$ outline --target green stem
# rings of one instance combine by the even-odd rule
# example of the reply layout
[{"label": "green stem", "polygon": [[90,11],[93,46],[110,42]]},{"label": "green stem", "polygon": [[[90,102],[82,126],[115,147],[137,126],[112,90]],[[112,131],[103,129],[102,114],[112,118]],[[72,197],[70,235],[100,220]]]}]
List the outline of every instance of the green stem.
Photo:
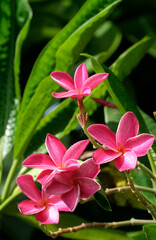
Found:
[{"label": "green stem", "polygon": [[[131,190],[131,187],[129,186],[125,186],[123,187],[119,187],[107,189],[105,191],[106,194],[109,195],[116,193],[123,192]],[[152,188],[145,187],[136,185],[134,185],[136,190],[147,192],[151,193],[155,195],[156,194],[156,190]]]},{"label": "green stem", "polygon": [[[151,166],[152,171],[154,174],[156,176],[156,168],[155,161],[154,163],[153,158],[151,154],[152,149],[150,149],[147,154],[148,156],[149,161]],[[154,180],[153,178],[153,185],[155,189],[156,187],[156,177],[155,178]]]},{"label": "green stem", "polygon": [[137,164],[138,168],[139,166],[140,168],[141,169],[145,172],[154,180],[156,180],[156,175],[148,168],[143,164],[138,161]]},{"label": "green stem", "polygon": [[23,193],[20,191],[20,190],[19,188],[16,192],[11,195],[4,201],[3,202],[0,206],[0,212],[6,208],[8,204],[14,200],[15,199]]},{"label": "green stem", "polygon": [[126,176],[129,184],[131,188],[131,190],[136,196],[139,201],[145,206],[152,216],[155,221],[156,219],[156,210],[154,206],[153,206],[151,202],[150,202],[144,197],[140,191],[135,188],[135,185],[134,185],[132,176],[130,175],[130,171],[125,171]]},{"label": "green stem", "polygon": [[6,198],[8,194],[8,192],[10,188],[11,183],[16,171],[18,164],[19,161],[18,160],[14,160],[11,167],[5,183],[1,198],[2,203]]}]

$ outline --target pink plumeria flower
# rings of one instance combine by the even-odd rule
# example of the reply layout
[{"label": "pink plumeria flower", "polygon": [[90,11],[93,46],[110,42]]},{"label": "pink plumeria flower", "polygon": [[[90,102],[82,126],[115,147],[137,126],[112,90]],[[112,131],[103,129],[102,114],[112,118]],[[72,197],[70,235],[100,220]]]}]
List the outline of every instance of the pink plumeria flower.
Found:
[{"label": "pink plumeria flower", "polygon": [[45,188],[48,193],[53,194],[61,194],[61,198],[69,208],[72,212],[75,209],[78,203],[81,198],[88,198],[101,188],[101,187],[94,179],[97,175],[99,173],[100,169],[98,164],[94,163],[92,159],[87,160],[81,164],[79,168],[73,171],[63,172],[57,172],[53,178],[48,180],[45,184]]},{"label": "pink plumeria flower", "polygon": [[62,87],[69,91],[68,92],[52,93],[52,95],[56,98],[65,98],[70,97],[73,99],[81,99],[85,96],[87,96],[91,94],[91,90],[101,83],[102,82],[107,78],[109,74],[107,73],[103,73],[95,74],[90,77],[88,77],[88,73],[87,71],[86,64],[84,63],[82,63],[76,70],[73,81],[72,77],[67,73],[59,71],[55,71],[51,73],[51,76],[54,81],[58,83],[58,84]]},{"label": "pink plumeria flower", "polygon": [[89,140],[83,140],[78,142],[74,144],[67,150],[61,141],[56,137],[50,134],[47,134],[45,144],[49,155],[38,153],[30,155],[23,163],[23,165],[30,168],[45,169],[45,170],[41,172],[37,178],[37,182],[38,181],[42,184],[43,184],[54,170],[64,171],[68,171],[73,170],[79,167],[80,165],[77,159],[78,159],[87,146],[89,142]]},{"label": "pink plumeria flower", "polygon": [[137,158],[146,155],[152,144],[154,140],[154,136],[147,134],[141,134],[137,136],[139,128],[139,124],[137,119],[135,115],[131,112],[127,112],[120,120],[116,134],[111,131],[106,125],[98,124],[91,125],[88,129],[88,131],[92,137],[96,139],[98,142],[107,147],[106,149],[100,149],[96,150],[93,154],[93,159],[96,163],[101,164],[109,162],[113,160],[117,169],[120,171],[130,170],[135,168],[137,163]]},{"label": "pink plumeria flower", "polygon": [[36,220],[40,222],[42,224],[57,224],[59,221],[59,211],[69,211],[69,209],[63,201],[62,201],[60,196],[58,195],[53,196],[48,194],[42,189],[42,191],[41,191],[37,188],[31,175],[22,175],[17,178],[17,183],[23,194],[27,196],[30,199],[24,200],[18,204],[18,208],[21,213],[25,215],[30,215],[35,214]]}]

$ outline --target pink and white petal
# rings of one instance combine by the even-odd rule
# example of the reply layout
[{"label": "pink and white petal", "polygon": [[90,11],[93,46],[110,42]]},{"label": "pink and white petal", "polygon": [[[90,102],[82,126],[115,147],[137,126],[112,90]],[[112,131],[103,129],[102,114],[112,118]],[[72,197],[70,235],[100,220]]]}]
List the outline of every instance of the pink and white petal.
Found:
[{"label": "pink and white petal", "polygon": [[70,90],[67,92],[62,92],[56,93],[52,93],[53,97],[58,98],[64,98],[70,97],[74,98],[72,97],[76,98],[74,96],[78,94],[76,90]]},{"label": "pink and white petal", "polygon": [[133,150],[138,157],[146,155],[152,145],[154,141],[155,137],[149,134],[141,134],[137,136],[136,137],[130,138],[126,141],[125,146],[125,148],[128,148]]},{"label": "pink and white petal", "polygon": [[68,149],[64,155],[63,159],[62,164],[65,164],[69,159],[73,159],[77,160],[83,152],[89,143],[91,141],[87,140],[83,140],[81,141],[80,141],[74,144]]},{"label": "pink and white petal", "polygon": [[66,151],[66,149],[62,142],[56,137],[50,134],[47,134],[45,143],[46,145],[46,147],[50,156],[56,165],[58,167],[62,165],[62,160],[64,155]]},{"label": "pink and white petal", "polygon": [[127,112],[127,113],[123,115],[119,123],[116,135],[116,143],[118,147],[122,145],[123,147],[125,143],[129,138],[134,137],[138,134],[139,126],[138,120],[137,119],[133,112]]},{"label": "pink and white petal", "polygon": [[36,220],[40,222],[42,224],[58,224],[59,220],[59,214],[58,209],[54,206],[52,205],[53,206],[48,205],[50,206],[47,206],[47,208],[41,212],[40,212],[36,214],[35,213]]},{"label": "pink and white petal", "polygon": [[51,195],[48,199],[48,201],[52,203],[58,210],[59,211],[63,211],[67,212],[70,211],[66,204],[62,201],[61,196],[62,195]]},{"label": "pink and white petal", "polygon": [[116,152],[112,150],[108,149],[100,149],[96,150],[93,154],[93,158],[94,162],[98,164],[102,164],[107,163],[113,160],[123,154],[120,152]]},{"label": "pink and white petal", "polygon": [[88,76],[87,68],[85,63],[83,63],[79,66],[78,67],[75,72],[74,79],[74,84],[76,89],[81,89],[84,82],[87,80]]},{"label": "pink and white petal", "polygon": [[82,177],[95,178],[98,174],[100,172],[100,168],[98,163],[97,165],[92,159],[89,159],[85,161],[81,164],[79,169],[75,171],[75,175],[73,176],[78,177]]},{"label": "pink and white petal", "polygon": [[106,125],[102,124],[94,124],[90,126],[89,125],[88,130],[89,134],[96,140],[103,145],[115,151],[117,151],[116,148],[116,142],[115,133],[112,132]]},{"label": "pink and white petal", "polygon": [[67,90],[73,90],[75,89],[74,84],[74,82],[71,76],[67,73],[59,71],[55,71],[51,73],[51,75],[52,79],[56,82],[61,86]]},{"label": "pink and white petal", "polygon": [[41,172],[36,179],[42,186],[46,181],[47,181],[49,177],[52,173],[54,171],[50,170],[45,170]]},{"label": "pink and white petal", "polygon": [[29,200],[24,200],[18,204],[18,208],[21,213],[25,215],[30,215],[35,214],[45,209],[46,208],[45,206],[41,207],[40,206],[36,204],[36,202]]},{"label": "pink and white petal", "polygon": [[37,188],[35,184],[32,176],[27,174],[26,175],[22,175],[17,178],[16,180],[19,187],[23,193],[25,195],[33,201],[37,203],[39,203],[41,199],[41,193],[39,189]]},{"label": "pink and white petal", "polygon": [[100,183],[99,185],[95,180],[89,178],[83,177],[82,178],[79,178],[78,182],[79,180],[80,192],[80,198],[89,198],[91,196],[96,192],[101,189]]},{"label": "pink and white petal", "polygon": [[70,210],[71,211],[73,212],[75,209],[80,199],[80,189],[79,185],[75,186],[74,186],[72,190],[64,194],[62,194],[62,199],[68,207]]},{"label": "pink and white petal", "polygon": [[70,159],[71,160],[67,160],[65,164],[65,167],[64,168],[60,168],[60,170],[67,171],[71,171],[76,169],[80,167],[80,162],[79,164],[78,160]]},{"label": "pink and white petal", "polygon": [[52,170],[56,168],[56,166],[54,162],[52,160],[49,155],[38,153],[37,153],[30,155],[23,163],[24,166],[31,168],[46,169],[50,169]]},{"label": "pink and white petal", "polygon": [[106,73],[98,73],[100,74],[95,74],[90,77],[84,82],[83,87],[83,88],[85,87],[89,87],[91,89],[95,88],[95,87],[105,80],[108,76],[110,74]]},{"label": "pink and white petal", "polygon": [[126,152],[125,153],[114,160],[115,165],[117,169],[121,172],[121,171],[130,170],[135,168],[137,163],[137,157],[135,153],[131,150],[126,150]]},{"label": "pink and white petal", "polygon": [[54,180],[53,179],[51,183],[45,184],[44,188],[47,193],[54,195],[58,195],[68,192],[72,189],[72,185],[69,185],[58,182]]}]

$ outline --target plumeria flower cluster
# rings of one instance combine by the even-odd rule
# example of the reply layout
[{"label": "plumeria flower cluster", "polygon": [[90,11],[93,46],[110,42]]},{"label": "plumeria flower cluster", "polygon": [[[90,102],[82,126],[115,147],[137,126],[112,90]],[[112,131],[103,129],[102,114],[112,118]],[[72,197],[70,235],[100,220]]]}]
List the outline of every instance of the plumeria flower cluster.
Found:
[{"label": "plumeria flower cluster", "polygon": [[[99,149],[95,150],[92,157],[80,164],[78,160],[91,140],[82,140],[75,143],[67,149],[59,139],[51,134],[47,134],[45,142],[48,154],[44,154],[38,153],[30,155],[23,163],[23,165],[29,168],[36,168],[42,170],[36,179],[41,185],[41,192],[36,186],[32,176],[27,174],[17,177],[17,184],[21,190],[29,199],[23,201],[18,205],[19,211],[23,214],[28,215],[35,214],[36,220],[43,224],[57,224],[59,221],[59,211],[74,211],[80,199],[86,199],[90,197],[101,188],[100,184],[95,180],[100,171],[100,165],[114,160],[115,165],[119,171],[124,171],[134,169],[137,163],[137,157],[146,155],[154,140],[154,136],[147,134],[142,134],[138,135],[139,125],[137,118],[132,112],[127,112],[121,119],[116,134],[111,131],[106,125],[100,124],[92,124],[87,130],[89,138],[95,139],[98,143]],[[61,86],[65,88],[69,92],[57,93],[52,93],[54,97],[59,98],[70,97],[78,100],[79,106],[81,112],[80,125],[83,116],[85,120],[85,111],[83,105],[83,97],[91,94],[91,90],[107,78],[109,74],[101,73],[88,77],[87,69],[85,63],[82,63],[77,69],[73,80],[69,74],[62,72],[52,72],[51,75],[54,80]],[[85,121],[83,127],[86,123]]]}]

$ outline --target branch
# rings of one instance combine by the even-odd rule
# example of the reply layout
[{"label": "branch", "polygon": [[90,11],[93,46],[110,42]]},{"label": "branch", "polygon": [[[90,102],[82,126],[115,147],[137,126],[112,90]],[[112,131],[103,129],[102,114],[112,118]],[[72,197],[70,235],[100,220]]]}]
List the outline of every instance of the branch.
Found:
[{"label": "branch", "polygon": [[136,219],[132,218],[132,219],[126,221],[112,222],[102,222],[104,223],[99,222],[87,223],[83,223],[80,225],[72,227],[64,228],[65,229],[60,228],[55,232],[50,231],[44,224],[44,229],[43,229],[47,235],[51,236],[51,237],[55,238],[63,234],[67,233],[76,232],[84,229],[98,227],[103,227],[104,229],[111,228],[116,228],[130,226],[139,225],[152,224],[156,224],[156,221],[152,220],[146,220]]},{"label": "branch", "polygon": [[[106,194],[109,195],[116,193],[123,192],[131,190],[131,187],[129,186],[125,186],[121,187],[111,188],[109,190],[108,187],[105,191]],[[134,185],[136,190],[147,192],[151,193],[155,195],[156,194],[156,190],[151,188],[141,186],[135,185]]]}]

